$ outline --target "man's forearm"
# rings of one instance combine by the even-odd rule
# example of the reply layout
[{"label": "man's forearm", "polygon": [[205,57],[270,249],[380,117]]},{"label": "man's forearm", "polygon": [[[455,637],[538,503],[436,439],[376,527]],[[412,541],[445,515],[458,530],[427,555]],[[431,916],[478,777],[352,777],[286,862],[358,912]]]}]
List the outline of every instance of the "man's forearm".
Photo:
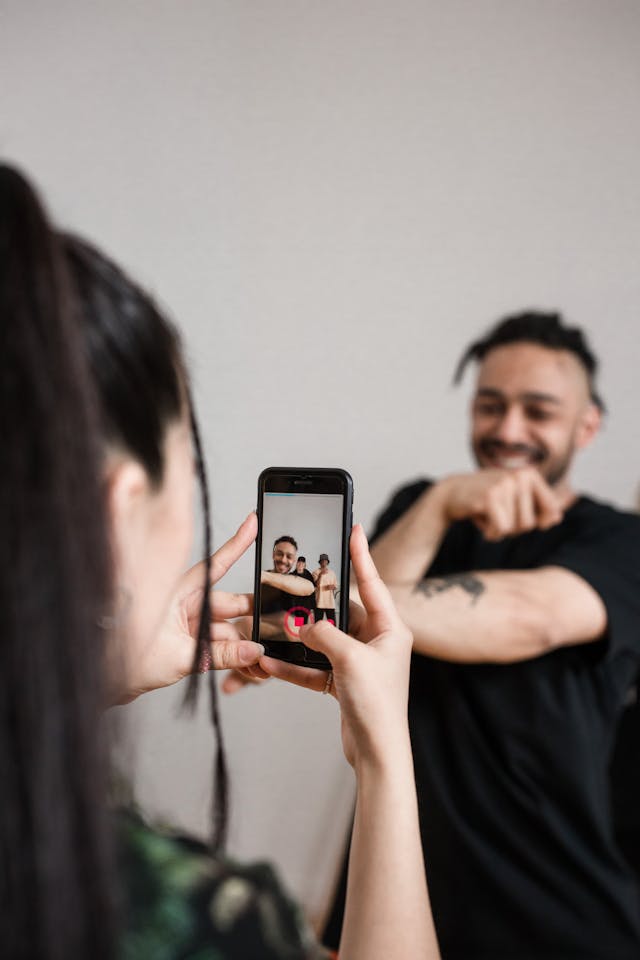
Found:
[{"label": "man's forearm", "polygon": [[401,616],[414,634],[414,652],[452,662],[501,662],[537,656],[545,647],[539,626],[533,622],[529,611],[516,602],[514,592],[510,588],[505,590],[491,578],[491,574],[469,572],[438,578],[429,578],[420,582],[412,588],[391,586],[391,591]]},{"label": "man's forearm", "polygon": [[295,596],[308,596],[314,592],[314,585],[309,581],[304,578],[285,574],[281,574],[270,571],[262,571],[261,576],[261,582],[282,591]]},{"label": "man's forearm", "polygon": [[382,578],[388,586],[395,585],[406,587],[411,586],[420,579],[431,564],[440,546],[449,524],[445,509],[443,491],[440,483],[431,486],[376,542],[370,551]]},{"label": "man's forearm", "polygon": [[509,663],[541,656],[559,646],[588,642],[601,637],[606,627],[606,612],[601,600],[592,588],[576,575],[561,568],[549,567],[531,571],[508,571],[468,572],[420,581],[411,588],[391,586],[391,591],[402,617],[414,633],[414,652],[453,662],[480,663]]}]

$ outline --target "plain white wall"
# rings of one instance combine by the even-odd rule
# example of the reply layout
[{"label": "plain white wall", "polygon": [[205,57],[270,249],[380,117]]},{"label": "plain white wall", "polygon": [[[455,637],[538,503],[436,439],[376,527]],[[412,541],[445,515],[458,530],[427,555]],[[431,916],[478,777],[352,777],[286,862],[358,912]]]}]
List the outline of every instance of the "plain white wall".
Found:
[{"label": "plain white wall", "polygon": [[298,544],[298,556],[305,556],[307,569],[312,572],[318,568],[320,552],[327,553],[336,576],[340,579],[340,570],[344,498],[340,495],[286,494],[267,494],[264,499],[262,558],[262,569],[271,569],[273,565],[273,549],[276,538],[283,535],[292,535]]},{"label": "plain white wall", "polygon": [[[110,250],[167,304],[183,331],[192,366],[212,479],[215,539],[220,544],[255,504],[255,481],[262,467],[278,462],[345,466],[355,480],[355,517],[368,525],[391,489],[410,476],[467,468],[465,395],[450,388],[451,371],[464,345],[503,313],[529,306],[560,309],[588,330],[603,361],[602,390],[612,412],[604,434],[576,470],[580,485],[622,504],[634,504],[640,468],[637,420],[640,346],[636,332],[640,299],[640,7],[635,0],[260,0],[117,0],[88,4],[75,0],[0,0],[0,153],[23,164],[41,184],[57,217]],[[240,856],[273,858],[313,914],[322,908],[349,813],[352,783],[340,752],[336,704],[274,683],[227,700],[223,706],[233,785],[232,850]],[[205,827],[212,747],[205,709],[193,725],[176,719],[180,689],[153,694],[125,711],[139,735],[133,750],[136,785],[145,806],[197,831]],[[252,560],[248,556],[227,578],[231,589],[250,589]]]}]

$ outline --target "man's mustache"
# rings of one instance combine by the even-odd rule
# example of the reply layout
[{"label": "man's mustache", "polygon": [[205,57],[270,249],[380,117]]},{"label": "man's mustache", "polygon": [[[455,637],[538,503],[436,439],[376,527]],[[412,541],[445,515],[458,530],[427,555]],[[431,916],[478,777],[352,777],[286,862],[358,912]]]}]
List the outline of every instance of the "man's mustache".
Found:
[{"label": "man's mustache", "polygon": [[499,440],[486,439],[479,442],[479,447],[480,451],[488,455],[499,453],[509,456],[520,456],[525,455],[535,462],[540,462],[545,458],[546,452],[543,448],[530,446],[525,444],[509,444]]}]

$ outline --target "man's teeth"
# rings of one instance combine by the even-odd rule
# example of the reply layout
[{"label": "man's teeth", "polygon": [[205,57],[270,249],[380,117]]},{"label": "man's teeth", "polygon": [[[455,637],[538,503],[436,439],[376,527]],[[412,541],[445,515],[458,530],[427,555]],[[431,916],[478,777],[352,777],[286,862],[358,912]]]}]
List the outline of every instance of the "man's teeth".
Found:
[{"label": "man's teeth", "polygon": [[494,456],[494,460],[497,464],[506,469],[519,469],[530,465],[532,461],[532,458],[526,455],[514,456],[498,456]]}]

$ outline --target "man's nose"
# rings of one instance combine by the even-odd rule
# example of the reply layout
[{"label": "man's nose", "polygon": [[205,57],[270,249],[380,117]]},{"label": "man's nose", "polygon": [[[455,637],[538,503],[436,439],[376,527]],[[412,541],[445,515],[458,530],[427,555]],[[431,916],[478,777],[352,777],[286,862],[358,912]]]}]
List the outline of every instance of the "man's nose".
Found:
[{"label": "man's nose", "polygon": [[504,443],[512,445],[526,443],[527,439],[526,421],[522,413],[517,406],[507,408],[498,425],[495,437]]}]

